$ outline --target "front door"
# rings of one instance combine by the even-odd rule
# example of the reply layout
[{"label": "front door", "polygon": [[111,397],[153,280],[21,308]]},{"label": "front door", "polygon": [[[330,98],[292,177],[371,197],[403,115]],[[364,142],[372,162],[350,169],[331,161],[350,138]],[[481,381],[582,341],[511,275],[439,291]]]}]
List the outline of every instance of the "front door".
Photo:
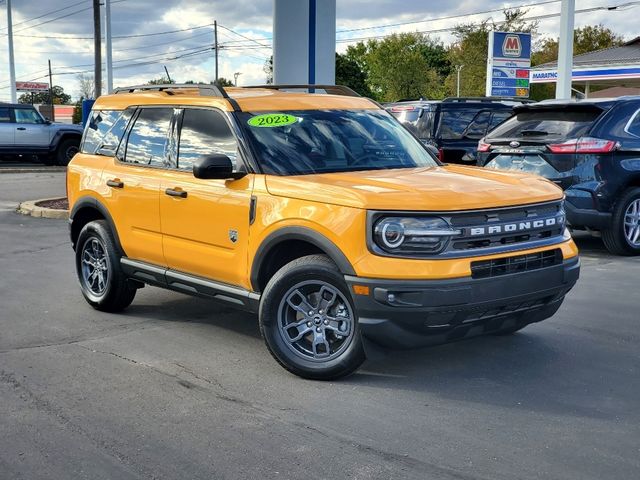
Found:
[{"label": "front door", "polygon": [[226,154],[235,162],[239,162],[237,142],[223,114],[215,109],[186,108],[177,122],[179,136],[176,170],[166,170],[160,189],[160,206],[164,254],[169,268],[229,284],[250,288],[247,276],[247,254],[249,227],[249,215],[253,178],[252,174],[237,180],[206,180],[194,178],[192,171],[193,162],[199,157],[216,153]]},{"label": "front door", "polygon": [[110,193],[104,199],[116,225],[121,244],[127,257],[162,266],[166,265],[162,249],[162,240],[160,224],[159,197],[160,180],[167,164],[169,130],[174,112],[173,108],[163,107],[150,107],[140,109],[126,138],[122,141],[116,158],[104,168],[102,179],[109,188]]},{"label": "front door", "polygon": [[34,108],[15,108],[14,112],[15,116],[15,142],[16,146],[23,146],[33,148],[45,148],[49,147],[51,139],[51,128]]}]

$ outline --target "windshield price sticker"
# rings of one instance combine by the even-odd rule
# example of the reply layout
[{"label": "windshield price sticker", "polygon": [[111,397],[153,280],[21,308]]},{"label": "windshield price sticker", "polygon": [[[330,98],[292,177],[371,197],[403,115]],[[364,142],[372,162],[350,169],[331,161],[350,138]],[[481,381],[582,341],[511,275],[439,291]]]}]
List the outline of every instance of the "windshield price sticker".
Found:
[{"label": "windshield price sticker", "polygon": [[299,119],[293,115],[277,113],[279,114],[264,114],[255,116],[248,120],[248,124],[253,127],[280,127],[290,125],[296,123]]}]

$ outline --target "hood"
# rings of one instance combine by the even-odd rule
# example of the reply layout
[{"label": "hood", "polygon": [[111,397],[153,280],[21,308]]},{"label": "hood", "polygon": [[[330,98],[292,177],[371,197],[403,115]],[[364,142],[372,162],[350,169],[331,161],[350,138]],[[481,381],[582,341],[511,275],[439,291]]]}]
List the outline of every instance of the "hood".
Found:
[{"label": "hood", "polygon": [[293,176],[266,176],[266,183],[269,193],[278,196],[366,209],[432,211],[450,211],[500,207],[536,203],[561,199],[563,194],[561,189],[549,181],[537,176],[472,167],[451,165],[439,167],[361,171]]}]

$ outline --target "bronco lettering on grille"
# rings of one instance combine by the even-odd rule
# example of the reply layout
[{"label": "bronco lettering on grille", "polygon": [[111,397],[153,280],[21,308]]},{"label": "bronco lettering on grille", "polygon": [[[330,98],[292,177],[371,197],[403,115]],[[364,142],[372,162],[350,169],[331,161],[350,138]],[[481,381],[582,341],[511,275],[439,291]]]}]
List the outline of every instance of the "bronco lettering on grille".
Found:
[{"label": "bronco lettering on grille", "polygon": [[487,226],[489,227],[473,227],[469,229],[470,236],[490,235],[504,233],[521,232],[551,226],[559,225],[559,219],[555,217],[551,218],[530,221],[526,221],[515,223]]}]

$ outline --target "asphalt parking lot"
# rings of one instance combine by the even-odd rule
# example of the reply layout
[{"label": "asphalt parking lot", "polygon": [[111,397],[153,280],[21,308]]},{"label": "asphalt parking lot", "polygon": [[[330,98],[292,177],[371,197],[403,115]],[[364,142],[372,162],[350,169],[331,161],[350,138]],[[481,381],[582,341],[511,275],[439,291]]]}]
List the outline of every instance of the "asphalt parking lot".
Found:
[{"label": "asphalt parking lot", "polygon": [[404,352],[377,351],[358,373],[340,382],[325,383],[302,380],[287,373],[272,360],[260,338],[255,318],[215,303],[149,287],[140,291],[132,306],[123,314],[112,315],[94,311],[84,301],[77,285],[65,221],[25,217],[13,212],[19,201],[64,194],[64,174],[58,173],[0,174],[0,479],[301,479],[635,479],[640,475],[640,258],[610,257],[598,239],[578,235],[583,261],[582,277],[557,315],[514,336],[481,338],[438,347]]}]

